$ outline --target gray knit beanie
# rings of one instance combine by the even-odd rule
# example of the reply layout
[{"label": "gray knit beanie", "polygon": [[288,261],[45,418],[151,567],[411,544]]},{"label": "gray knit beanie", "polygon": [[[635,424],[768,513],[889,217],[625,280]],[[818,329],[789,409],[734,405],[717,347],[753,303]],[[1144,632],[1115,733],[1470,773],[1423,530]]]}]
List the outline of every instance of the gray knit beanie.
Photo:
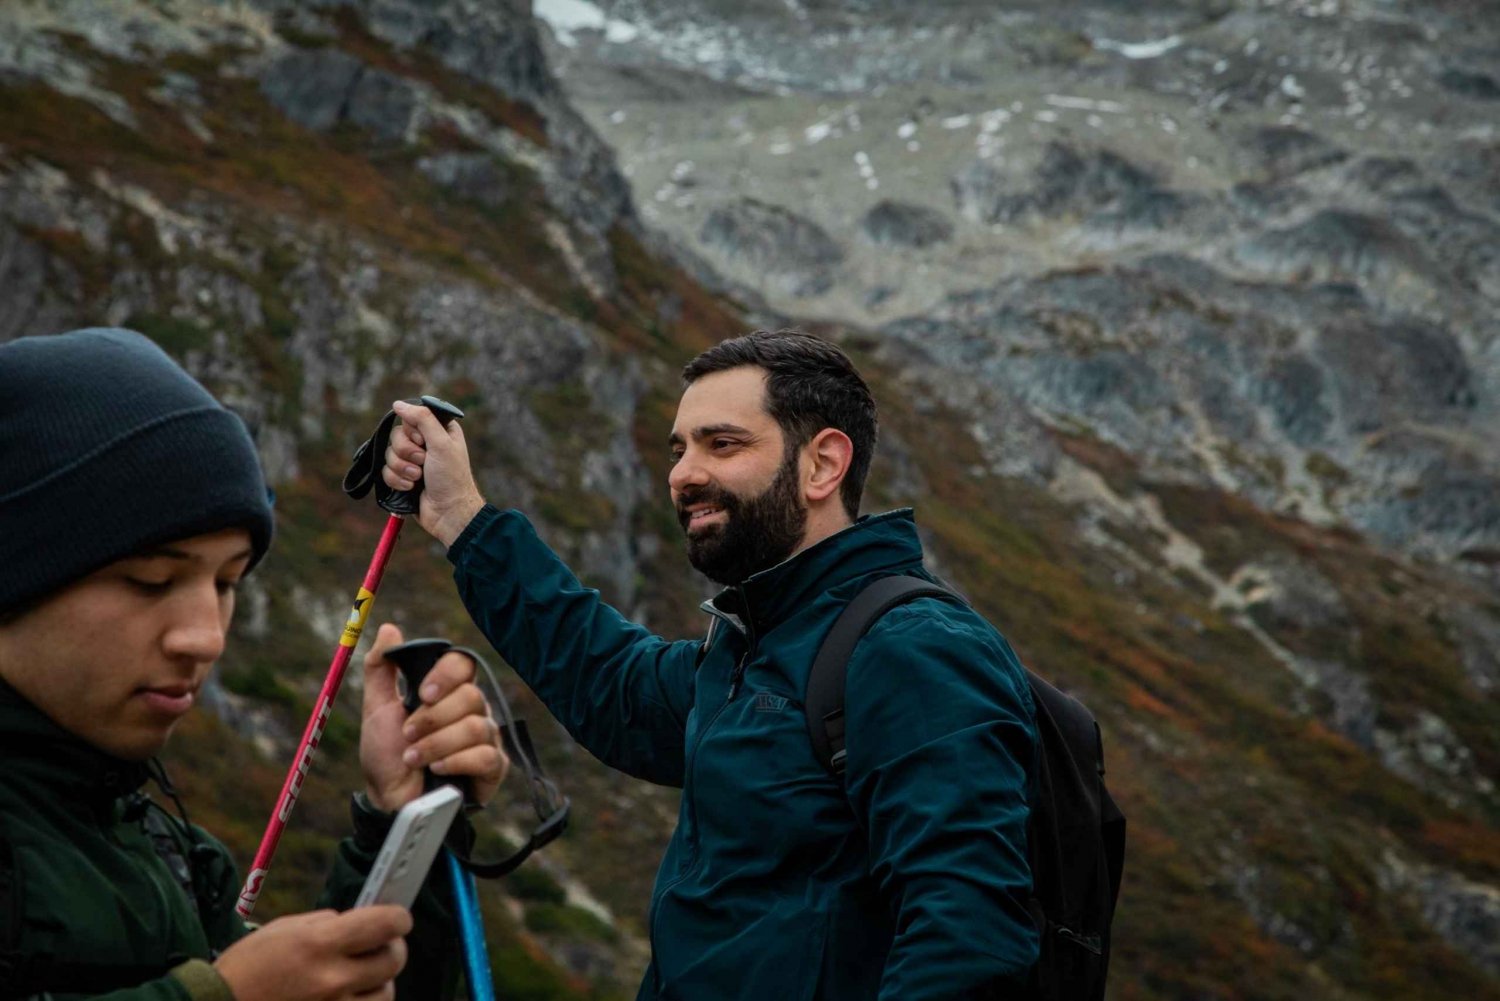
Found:
[{"label": "gray knit beanie", "polygon": [[26,337],[0,345],[0,612],[51,593],[105,565],[150,547],[232,527],[245,527],[252,538],[252,567],[265,553],[273,532],[273,514],[255,449],[243,421],[220,404],[156,345],[138,333],[117,329],[87,329],[61,335]]}]

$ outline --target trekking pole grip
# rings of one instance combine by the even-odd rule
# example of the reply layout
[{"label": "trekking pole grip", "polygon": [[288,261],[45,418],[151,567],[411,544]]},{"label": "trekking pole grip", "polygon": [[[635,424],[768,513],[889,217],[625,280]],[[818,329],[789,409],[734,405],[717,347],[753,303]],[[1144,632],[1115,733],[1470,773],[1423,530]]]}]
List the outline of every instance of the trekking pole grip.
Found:
[{"label": "trekking pole grip", "polygon": [[[405,683],[404,707],[409,715],[421,707],[420,688],[427,675],[443,655],[454,647],[449,640],[438,638],[423,638],[409,641],[386,650],[383,656],[396,665]],[[456,786],[463,793],[466,807],[473,808],[480,806],[474,791],[472,779],[468,777],[442,778],[426,769],[423,788],[429,790],[447,784]]]},{"label": "trekking pole grip", "polygon": [[[419,512],[419,499],[425,485],[425,479],[418,479],[410,490],[391,490],[385,487],[383,480],[377,484],[377,505],[392,514],[415,515]],[[446,428],[455,420],[460,420],[465,416],[463,410],[435,396],[423,395],[419,399],[407,401],[413,404],[426,406],[438,419],[442,426]],[[377,471],[384,461],[385,442],[382,442],[374,461]]]},{"label": "trekking pole grip", "polygon": [[[411,490],[394,490],[386,484],[381,474],[390,437],[398,419],[394,411],[390,411],[383,417],[372,437],[363,443],[356,452],[342,487],[351,498],[361,499],[373,488],[378,506],[391,514],[399,516],[416,515],[419,511],[419,499],[425,483],[419,478]],[[444,427],[465,416],[461,409],[435,396],[424,395],[417,399],[402,401],[415,405],[426,406],[438,419]]]}]

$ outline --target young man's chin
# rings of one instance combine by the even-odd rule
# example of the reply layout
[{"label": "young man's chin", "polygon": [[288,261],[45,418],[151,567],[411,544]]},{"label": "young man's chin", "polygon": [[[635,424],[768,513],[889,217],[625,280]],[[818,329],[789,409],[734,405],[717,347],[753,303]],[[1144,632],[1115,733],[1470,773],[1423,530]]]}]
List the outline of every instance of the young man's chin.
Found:
[{"label": "young man's chin", "polygon": [[88,742],[105,753],[125,761],[145,761],[158,754],[164,749],[177,723],[175,719],[173,722],[96,735]]}]

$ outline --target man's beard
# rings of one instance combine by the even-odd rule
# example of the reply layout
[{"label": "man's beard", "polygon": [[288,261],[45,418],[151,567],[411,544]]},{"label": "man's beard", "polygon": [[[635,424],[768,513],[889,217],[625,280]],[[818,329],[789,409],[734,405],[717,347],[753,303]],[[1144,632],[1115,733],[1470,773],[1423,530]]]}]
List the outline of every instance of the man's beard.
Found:
[{"label": "man's beard", "polygon": [[784,461],[771,485],[761,494],[747,499],[716,486],[706,486],[680,495],[677,507],[679,520],[686,532],[690,519],[687,506],[709,502],[725,512],[725,520],[687,538],[687,554],[692,565],[711,580],[724,585],[739,584],[752,575],[782,562],[795,552],[805,533],[807,511],[800,501],[798,485],[798,463],[795,454]]}]

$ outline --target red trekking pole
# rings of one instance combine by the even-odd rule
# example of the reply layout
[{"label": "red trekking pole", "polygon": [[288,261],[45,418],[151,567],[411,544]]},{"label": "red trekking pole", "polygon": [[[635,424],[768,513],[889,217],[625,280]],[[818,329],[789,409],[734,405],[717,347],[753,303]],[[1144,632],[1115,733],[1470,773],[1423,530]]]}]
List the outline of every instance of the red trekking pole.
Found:
[{"label": "red trekking pole", "polygon": [[[379,505],[390,514],[340,637],[315,708],[305,728],[297,751],[235,907],[243,918],[249,918],[329,718],[351,656],[366,623],[389,558],[402,529],[405,515],[417,513],[422,481],[409,491],[391,490],[380,477],[388,440],[396,420],[394,412],[386,414],[373,436],[358,449],[342,487],[349,496],[359,500],[374,487]],[[409,403],[427,405],[445,426],[452,420],[464,417],[461,410],[435,397],[424,396]]]}]

